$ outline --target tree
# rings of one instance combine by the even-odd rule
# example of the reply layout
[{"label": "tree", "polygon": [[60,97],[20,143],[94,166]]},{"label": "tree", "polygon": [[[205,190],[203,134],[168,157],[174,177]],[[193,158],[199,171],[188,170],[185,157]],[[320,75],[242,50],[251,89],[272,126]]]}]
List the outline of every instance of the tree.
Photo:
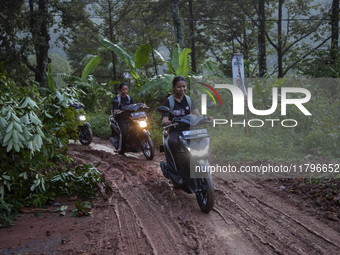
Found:
[{"label": "tree", "polygon": [[[18,0],[6,1],[3,7],[0,11],[2,15],[4,23],[1,22],[1,37],[6,38],[1,45],[1,59],[5,60],[6,68],[10,69],[9,71],[18,73],[18,66],[26,65],[26,72],[24,68],[20,69],[21,80],[29,78],[30,74],[27,70],[27,68],[34,73],[35,79],[42,86],[47,86],[44,73],[47,71],[47,67],[50,61],[48,57],[48,53],[50,46],[50,30],[56,25],[58,30],[64,29],[65,34],[61,34],[60,39],[65,43],[67,42],[68,32],[72,31],[79,23],[83,21],[81,17],[84,13],[85,4],[78,0],[73,1],[71,7],[69,2],[54,0],[30,0],[27,2]],[[36,64],[32,65],[28,59],[28,57],[33,54],[36,58]],[[17,65],[12,65],[8,59],[16,59],[13,62]],[[2,52],[10,52],[11,57],[7,54]],[[73,12],[69,12],[72,8]]]},{"label": "tree", "polygon": [[27,65],[35,74],[35,81],[39,82],[42,87],[46,87],[46,82],[44,76],[44,72],[46,72],[49,63],[48,52],[50,47],[49,43],[50,39],[49,31],[49,24],[50,18],[48,8],[48,0],[39,0],[37,4],[35,0],[29,0],[30,29],[32,36],[36,58],[36,66],[31,66],[27,61]]},{"label": "tree", "polygon": [[[124,17],[130,12],[132,11],[131,1],[123,1],[119,0],[115,2],[108,0],[103,1],[99,1],[95,4],[93,9],[95,14],[102,18],[102,22],[100,23],[99,28],[103,37],[108,38],[112,42],[117,43],[119,40],[119,35],[117,35],[118,27],[122,25],[124,21]],[[117,62],[115,54],[111,51],[110,60],[112,67],[112,76],[111,76],[113,80],[117,80]]]},{"label": "tree", "polygon": [[[319,36],[323,33],[322,27],[326,14],[322,9],[319,13],[312,15],[311,10],[315,11],[319,5],[313,5],[309,2],[300,1],[297,3],[293,1],[285,0],[279,0],[277,8],[278,12],[277,23],[277,33],[275,37],[270,31],[267,31],[266,36],[270,44],[277,52],[277,75],[280,79],[305,58],[313,52],[325,44],[330,38],[323,39]],[[303,42],[302,41],[308,39],[317,45],[311,48],[311,45]],[[284,3],[286,10],[286,18],[283,18],[283,11]],[[286,26],[284,35],[283,22]],[[276,37],[277,42],[273,41]],[[274,4],[272,8],[276,8]],[[322,18],[320,21],[320,15]],[[303,17],[309,17],[306,19]]]},{"label": "tree", "polygon": [[192,70],[195,74],[197,70],[196,67],[196,49],[195,30],[195,23],[193,9],[193,2],[192,0],[188,0],[189,10],[189,14],[190,20],[189,18],[190,30],[190,38],[192,54],[191,55],[191,62]]},{"label": "tree", "polygon": [[0,62],[4,62],[4,65],[7,71],[13,75],[15,75],[17,80],[24,80],[26,76],[25,75],[27,72],[27,68],[24,62],[23,52],[30,51],[26,37],[26,33],[19,36],[18,31],[23,31],[29,24],[24,12],[22,12],[23,0],[15,0],[11,1],[9,0],[7,1],[3,1],[0,10]]},{"label": "tree", "polygon": [[333,64],[336,62],[337,58],[338,43],[339,35],[339,0],[334,0],[332,1],[331,14],[331,59]]},{"label": "tree", "polygon": [[266,59],[266,27],[265,6],[265,0],[258,0],[258,52],[259,72],[259,77],[263,77],[266,73],[267,72]]},{"label": "tree", "polygon": [[183,50],[184,47],[184,40],[183,29],[183,25],[182,21],[180,17],[179,11],[178,0],[172,0],[172,14],[174,26],[175,35],[176,37],[176,41]]},{"label": "tree", "polygon": [[[323,35],[325,31],[325,22],[327,14],[321,4],[314,4],[313,2],[300,0],[299,1],[285,0],[280,0],[276,1],[268,1],[265,12],[266,16],[266,38],[270,46],[274,49],[277,60],[277,63],[271,73],[277,73],[277,76],[281,78],[287,74],[292,69],[297,67],[297,64],[321,47],[328,41],[330,37],[323,38]],[[241,0],[237,0],[238,5],[243,9],[245,13],[256,27],[259,25],[254,15],[245,8]],[[276,21],[272,25],[272,21]]]},{"label": "tree", "polygon": [[196,46],[201,46],[204,51],[196,54],[198,56],[205,58],[209,56],[214,58],[220,65],[226,75],[231,76],[232,72],[231,63],[230,59],[233,53],[238,52],[242,52],[248,62],[246,63],[254,63],[256,60],[256,56],[253,50],[256,46],[256,34],[255,25],[247,19],[246,12],[253,17],[256,9],[250,1],[240,0],[239,4],[234,1],[225,1],[223,5],[221,5],[221,1],[215,0],[213,1],[209,1],[209,5],[203,4],[199,6],[198,11],[200,18],[196,21],[197,27]]}]

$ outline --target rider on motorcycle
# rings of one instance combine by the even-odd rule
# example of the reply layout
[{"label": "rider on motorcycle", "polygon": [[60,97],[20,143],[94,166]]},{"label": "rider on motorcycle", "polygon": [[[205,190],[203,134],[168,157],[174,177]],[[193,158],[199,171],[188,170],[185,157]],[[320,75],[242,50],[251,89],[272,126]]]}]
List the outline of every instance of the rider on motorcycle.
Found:
[{"label": "rider on motorcycle", "polygon": [[122,155],[124,155],[125,151],[125,147],[127,140],[128,130],[129,118],[129,114],[126,113],[121,110],[122,107],[126,105],[133,104],[135,103],[132,97],[128,95],[128,87],[127,83],[124,82],[119,85],[120,94],[116,96],[113,100],[113,112],[118,123],[121,131],[122,133],[121,140],[119,144],[121,145],[119,149],[115,152],[117,152]]},{"label": "rider on motorcycle", "polygon": [[[187,115],[191,113],[195,115],[200,116],[200,114],[194,101],[190,97],[186,95],[187,88],[186,79],[182,76],[175,76],[172,82],[173,95],[169,96],[165,101],[163,105],[169,108],[173,112],[175,116],[182,116]],[[178,149],[177,136],[178,138],[177,132],[180,132],[175,129],[171,129],[169,133],[169,147],[171,151]],[[171,125],[171,120],[168,113],[162,113],[162,125]],[[168,159],[172,155],[166,155],[168,164],[167,167],[171,172],[175,172],[175,166],[168,163],[173,161]],[[182,159],[175,158],[176,165]],[[181,183],[181,180],[178,180],[178,183]]]}]

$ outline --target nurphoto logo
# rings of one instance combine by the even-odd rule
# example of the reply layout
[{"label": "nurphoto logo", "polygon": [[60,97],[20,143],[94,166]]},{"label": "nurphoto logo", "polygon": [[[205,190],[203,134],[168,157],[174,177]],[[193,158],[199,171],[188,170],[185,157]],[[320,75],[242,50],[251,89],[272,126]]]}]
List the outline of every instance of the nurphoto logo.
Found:
[{"label": "nurphoto logo", "polygon": [[[253,89],[250,87],[248,87],[246,96],[244,93],[239,87],[233,85],[225,84],[216,84],[215,88],[227,89],[231,92],[233,101],[233,115],[245,115],[245,102],[246,100],[249,111],[255,115],[260,116],[266,116],[271,114],[275,112],[277,108],[278,104],[278,88],[276,87],[272,88],[272,104],[269,109],[261,110],[255,109],[253,102]],[[307,103],[311,99],[311,95],[310,91],[304,88],[288,87],[281,87],[281,116],[286,116],[287,112],[286,109],[288,105],[294,105],[306,116],[310,116],[312,115],[306,108],[303,104]],[[224,125],[229,123],[231,127],[234,125],[241,125],[246,126],[246,124],[250,127],[262,127],[266,123],[270,123],[273,128],[276,122],[280,122],[283,127],[294,127],[298,124],[297,120],[293,119],[286,119],[282,120],[278,119],[256,119],[244,120],[240,122],[236,122],[232,120],[222,119],[214,119],[213,124],[214,128],[217,125]],[[206,114],[207,110],[207,97],[206,93],[201,95],[202,114]],[[305,97],[295,98],[290,98],[287,96],[293,94],[299,94]],[[218,96],[219,100],[221,98]]]}]

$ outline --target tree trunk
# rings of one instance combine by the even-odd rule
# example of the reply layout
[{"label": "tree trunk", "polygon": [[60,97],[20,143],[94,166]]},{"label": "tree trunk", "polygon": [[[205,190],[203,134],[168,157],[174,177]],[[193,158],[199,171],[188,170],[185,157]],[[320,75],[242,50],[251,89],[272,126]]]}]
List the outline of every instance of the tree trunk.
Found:
[{"label": "tree trunk", "polygon": [[259,72],[259,77],[263,77],[266,73],[267,72],[266,63],[266,41],[265,36],[266,38],[265,11],[265,0],[258,0],[258,17],[259,15],[258,22],[258,52]]},{"label": "tree trunk", "polygon": [[[109,23],[109,37],[111,42],[114,43],[115,38],[114,37],[114,29],[113,20],[112,16],[113,8],[111,4],[111,1],[108,1],[108,5]],[[115,52],[111,52],[111,61],[112,65],[113,79],[115,81],[117,80],[116,63],[116,57],[114,53]],[[118,93],[117,88],[117,86],[115,86],[115,90],[116,94]]]},{"label": "tree trunk", "polygon": [[182,50],[184,47],[184,43],[183,28],[183,24],[180,17],[179,12],[178,0],[172,0],[172,10],[174,26],[176,41],[179,45]]},{"label": "tree trunk", "polygon": [[34,0],[29,0],[31,28],[32,38],[33,38],[36,57],[35,81],[39,82],[42,87],[46,87],[47,85],[44,75],[44,72],[47,71],[49,60],[48,56],[49,44],[50,37],[48,29],[48,21],[49,17],[48,8],[48,0],[38,0],[38,11],[35,10],[34,5]]},{"label": "tree trunk", "polygon": [[[153,49],[152,52],[153,53],[151,53],[153,61],[155,73],[156,77],[158,74],[158,72],[156,59],[154,53]],[[150,35],[149,38],[149,42],[152,48],[153,48],[153,46],[152,41]]]},{"label": "tree trunk", "polygon": [[190,32],[191,48],[192,52],[191,57],[191,67],[193,72],[196,73],[196,57],[195,40],[195,28],[193,12],[193,7],[192,0],[190,0],[188,1],[189,5],[190,27]]},{"label": "tree trunk", "polygon": [[336,61],[337,57],[338,44],[339,32],[339,0],[333,0],[332,4],[331,23],[331,62],[333,65]]},{"label": "tree trunk", "polygon": [[282,12],[283,4],[284,0],[279,0],[278,15],[278,19],[277,23],[278,27],[278,42],[277,46],[278,62],[278,78],[282,78],[283,76],[283,58],[282,39]]}]

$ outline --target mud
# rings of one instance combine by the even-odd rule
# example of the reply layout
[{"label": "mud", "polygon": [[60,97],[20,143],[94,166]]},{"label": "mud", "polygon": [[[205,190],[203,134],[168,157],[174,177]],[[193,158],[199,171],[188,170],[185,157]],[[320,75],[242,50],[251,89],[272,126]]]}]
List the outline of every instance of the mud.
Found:
[{"label": "mud", "polygon": [[[87,147],[76,144],[71,145],[68,154],[78,162],[101,163],[99,169],[104,173],[107,184],[111,191],[106,194],[99,195],[93,202],[92,216],[78,217],[60,216],[55,207],[50,207],[45,209],[23,208],[22,217],[15,221],[15,227],[0,230],[0,254],[340,254],[340,238],[339,207],[337,203],[328,204],[314,196],[318,191],[309,192],[309,188],[301,189],[301,183],[307,184],[293,180],[262,180],[248,179],[232,180],[217,176],[213,177],[216,198],[214,210],[207,214],[201,212],[196,202],[195,196],[174,188],[161,174],[159,163],[164,158],[162,154],[157,153],[153,161],[147,161],[142,154],[129,154],[122,156],[113,153],[112,145],[107,141],[95,138],[94,143]],[[75,198],[63,198],[56,200],[72,209]],[[338,185],[333,185],[332,193],[335,198],[340,192]]]}]

